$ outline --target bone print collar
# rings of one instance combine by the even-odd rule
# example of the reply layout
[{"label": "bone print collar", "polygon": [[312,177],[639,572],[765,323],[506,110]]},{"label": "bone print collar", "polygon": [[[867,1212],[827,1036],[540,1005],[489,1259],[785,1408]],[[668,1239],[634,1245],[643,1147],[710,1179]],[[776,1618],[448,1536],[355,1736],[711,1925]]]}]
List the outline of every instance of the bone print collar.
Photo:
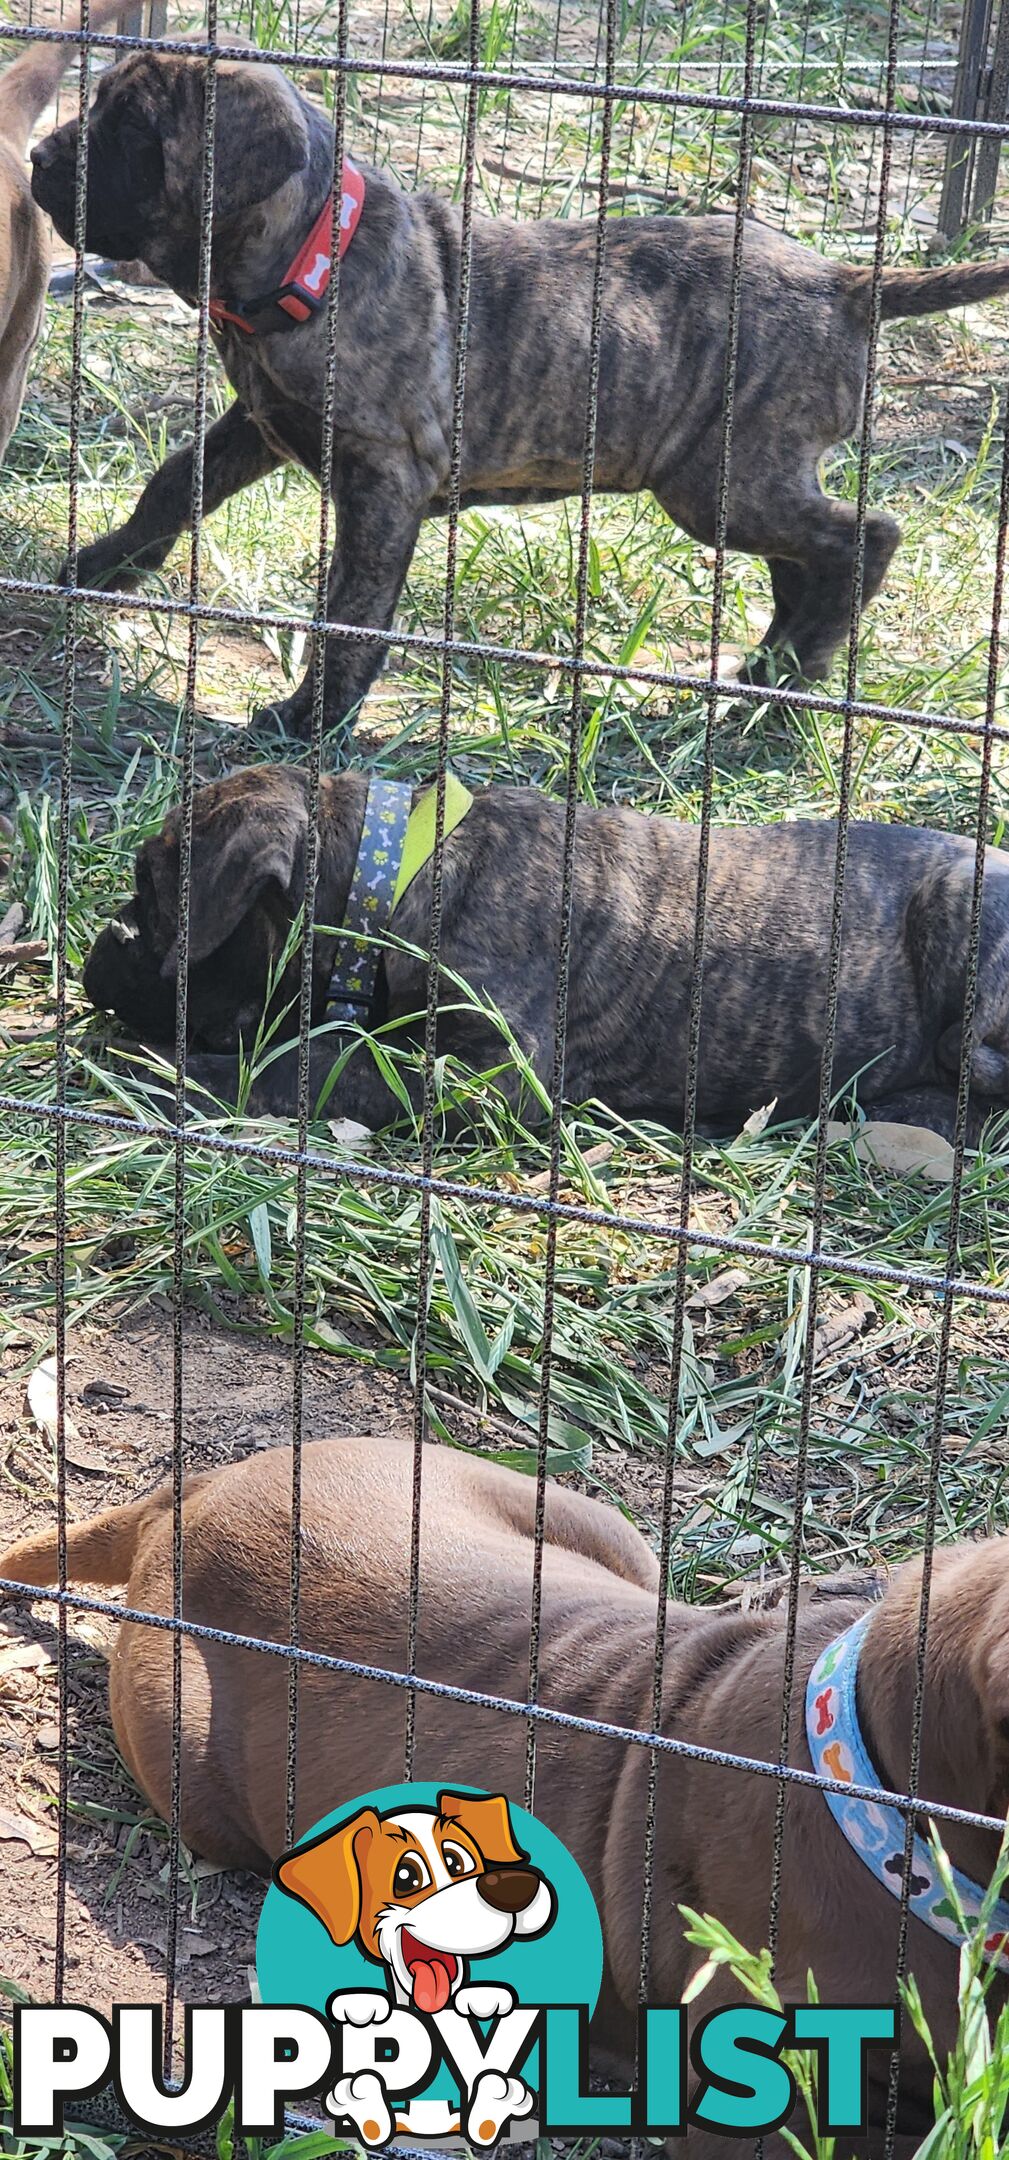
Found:
[{"label": "bone print collar", "polygon": [[[880,1780],[863,1741],[857,1715],[856,1684],[859,1656],[873,1614],[870,1610],[830,1644],[813,1667],[806,1691],[806,1737],[814,1771],[839,1783],[878,1787]],[[903,1817],[892,1806],[825,1789],[824,1798],[843,1835],[878,1881],[895,1896],[900,1896],[904,1861]],[[930,1928],[959,1947],[964,1939],[956,1914],[939,1878],[930,1848],[922,1836],[914,1832],[909,1909]],[[985,1941],[986,1958],[1000,1969],[1009,1973],[1009,1902],[999,1900],[991,1916],[991,1929]],[[968,1922],[978,1915],[984,1896],[982,1887],[951,1867],[952,1882]]]},{"label": "bone print collar", "polygon": [[[426,789],[412,810],[413,785],[374,779],[370,780],[360,839],[327,997],[326,1016],[328,1020],[366,1022],[373,998],[381,953],[380,939],[406,889],[435,852],[438,786]],[[446,840],[472,807],[473,797],[454,774],[445,776],[443,836]]]},{"label": "bone print collar", "polygon": [[[229,309],[220,298],[211,298],[208,309],[211,321],[218,330],[229,323],[249,335],[305,323],[323,308],[332,275],[332,235],[334,204],[332,189],[279,286],[260,296],[240,301],[236,310]],[[367,193],[364,178],[349,158],[343,158],[338,247],[338,258],[341,262],[354,237]]]}]

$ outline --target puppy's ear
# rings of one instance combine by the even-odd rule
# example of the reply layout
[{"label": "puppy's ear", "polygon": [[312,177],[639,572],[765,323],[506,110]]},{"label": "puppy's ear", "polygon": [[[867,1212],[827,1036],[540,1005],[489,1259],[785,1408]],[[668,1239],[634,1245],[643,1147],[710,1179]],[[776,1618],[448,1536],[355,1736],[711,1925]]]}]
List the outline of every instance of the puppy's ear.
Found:
[{"label": "puppy's ear", "polygon": [[365,1809],[335,1830],[289,1852],[274,1866],[273,1879],[281,1889],[304,1904],[321,1920],[334,1944],[342,1946],[351,1942],[360,1925],[362,1902],[361,1868],[366,1865],[368,1852],[380,1829],[379,1819],[373,1809]]},{"label": "puppy's ear", "polygon": [[[272,791],[267,798],[218,799],[217,790],[207,790],[204,801],[195,806],[190,882],[189,967],[198,965],[226,941],[270,884],[275,882],[292,901],[303,869],[307,813],[304,798]],[[177,921],[179,844],[178,813],[172,813],[161,835],[148,845],[148,866],[155,882],[162,921],[174,928]],[[178,970],[177,940],[174,936],[160,968],[163,980],[175,980]]]},{"label": "puppy's ear", "polygon": [[438,1812],[464,1829],[490,1865],[517,1865],[529,1856],[518,1846],[513,1833],[507,1799],[502,1794],[479,1799],[471,1795],[443,1791],[438,1794]]},{"label": "puppy's ear", "polygon": [[217,75],[214,157],[214,224],[226,223],[267,199],[307,163],[309,151],[308,127],[294,88],[277,68],[239,63],[221,63]]}]

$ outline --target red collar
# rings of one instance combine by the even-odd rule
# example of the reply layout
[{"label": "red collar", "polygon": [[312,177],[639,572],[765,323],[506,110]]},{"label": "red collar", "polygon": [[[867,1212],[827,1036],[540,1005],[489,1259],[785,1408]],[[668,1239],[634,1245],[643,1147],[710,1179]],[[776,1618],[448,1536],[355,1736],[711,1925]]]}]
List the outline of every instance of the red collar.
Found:
[{"label": "red collar", "polygon": [[[261,329],[281,328],[306,322],[323,307],[332,275],[331,243],[333,220],[333,195],[331,191],[308,235],[278,287],[264,295],[241,303],[242,313],[229,310],[220,299],[210,299],[208,313],[215,328],[230,323],[250,335]],[[357,169],[346,156],[343,161],[338,250],[338,260],[342,260],[355,234],[365,200],[365,181]],[[258,317],[272,310],[285,319],[266,324],[246,319],[250,316]]]}]

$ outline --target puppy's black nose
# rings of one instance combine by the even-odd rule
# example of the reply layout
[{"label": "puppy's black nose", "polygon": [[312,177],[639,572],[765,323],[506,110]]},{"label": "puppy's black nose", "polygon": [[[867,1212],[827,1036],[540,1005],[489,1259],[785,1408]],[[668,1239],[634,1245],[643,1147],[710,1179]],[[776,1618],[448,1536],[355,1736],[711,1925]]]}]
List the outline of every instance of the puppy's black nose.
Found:
[{"label": "puppy's black nose", "polygon": [[46,137],[31,148],[30,157],[32,165],[40,169],[45,169],[52,163],[56,154],[53,145],[51,137]]},{"label": "puppy's black nose", "polygon": [[478,1879],[479,1894],[494,1910],[513,1913],[524,1911],[532,1902],[538,1890],[540,1878],[533,1870],[516,1867],[486,1871]]}]

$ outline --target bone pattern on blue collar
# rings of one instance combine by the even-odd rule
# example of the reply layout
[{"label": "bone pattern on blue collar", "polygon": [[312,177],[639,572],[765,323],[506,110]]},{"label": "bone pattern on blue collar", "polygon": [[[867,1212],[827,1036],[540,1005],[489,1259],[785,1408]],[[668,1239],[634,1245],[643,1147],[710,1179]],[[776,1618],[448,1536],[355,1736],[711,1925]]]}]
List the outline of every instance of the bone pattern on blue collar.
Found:
[{"label": "bone pattern on blue collar", "polygon": [[[865,1747],[858,1721],[856,1691],[859,1655],[874,1612],[869,1611],[826,1648],[812,1669],[806,1692],[806,1738],[814,1771],[836,1783],[878,1787],[881,1781]],[[903,1814],[891,1804],[826,1790],[823,1796],[843,1835],[875,1878],[895,1896],[900,1897],[904,1864]],[[924,1838],[916,1831],[913,1836],[909,1908],[924,1924],[960,1948],[964,1934],[937,1872],[934,1858]],[[984,1947],[987,1961],[1009,1973],[1009,1903],[1001,1899],[994,1907]],[[984,1896],[982,1887],[951,1866],[950,1874],[967,1923],[977,1918]]]},{"label": "bone pattern on blue collar", "polygon": [[327,996],[326,1019],[342,1022],[366,1022],[372,1002],[382,947],[376,942],[390,921],[414,792],[411,783],[370,780],[359,845]]}]

